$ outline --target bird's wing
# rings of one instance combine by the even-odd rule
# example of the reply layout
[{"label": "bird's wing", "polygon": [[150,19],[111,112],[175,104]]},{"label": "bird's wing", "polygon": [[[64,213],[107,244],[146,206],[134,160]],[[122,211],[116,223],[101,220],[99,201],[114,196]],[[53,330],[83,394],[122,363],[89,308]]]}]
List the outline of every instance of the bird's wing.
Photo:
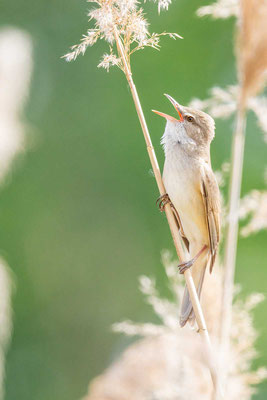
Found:
[{"label": "bird's wing", "polygon": [[220,194],[218,185],[215,177],[213,172],[207,164],[201,171],[202,184],[201,190],[206,213],[207,218],[207,222],[209,237],[211,257],[210,268],[211,273],[215,260],[220,236]]}]

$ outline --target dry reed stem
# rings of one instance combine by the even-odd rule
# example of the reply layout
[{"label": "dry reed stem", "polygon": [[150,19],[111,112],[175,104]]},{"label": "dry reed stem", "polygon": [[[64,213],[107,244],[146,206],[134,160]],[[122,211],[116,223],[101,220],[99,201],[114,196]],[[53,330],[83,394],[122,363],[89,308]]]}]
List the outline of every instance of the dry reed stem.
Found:
[{"label": "dry reed stem", "polygon": [[[237,115],[235,132],[233,137],[230,179],[229,210],[227,223],[226,243],[224,265],[225,265],[223,286],[222,303],[224,306],[221,310],[220,344],[219,371],[220,378],[224,387],[226,386],[227,376],[227,365],[224,358],[228,356],[229,349],[230,333],[231,329],[232,313],[232,306],[234,290],[234,277],[236,261],[236,255],[238,236],[239,205],[241,188],[243,165],[243,158],[245,142],[245,136],[246,116],[244,108],[239,104]],[[219,394],[216,392],[215,400],[219,400]]]},{"label": "dry reed stem", "polygon": [[[161,196],[165,194],[166,192],[162,179],[158,163],[147,126],[136,88],[132,78],[132,74],[125,55],[124,49],[115,26],[114,29],[114,34],[118,49],[118,53],[120,54],[124,68],[124,72],[130,87],[132,95],[143,132],[149,156],[157,184]],[[184,274],[188,290],[195,314],[200,334],[203,338],[206,347],[208,363],[213,384],[216,392],[222,396],[222,390],[217,378],[217,373],[212,349],[210,339],[205,320],[199,300],[193,280],[190,270],[188,268]],[[184,251],[181,243],[179,231],[171,208],[170,204],[166,204],[165,209],[166,216],[168,221],[174,243],[180,262],[185,261]]]},{"label": "dry reed stem", "polygon": [[238,235],[239,206],[242,178],[245,141],[246,117],[246,106],[249,99],[252,95],[256,95],[264,85],[265,81],[267,65],[267,5],[266,0],[241,0],[241,6],[237,40],[237,59],[239,78],[239,94],[237,108],[236,125],[235,132],[233,136],[232,149],[230,179],[229,206],[229,212],[228,216],[224,265],[225,269],[223,297],[223,302],[224,306],[222,310],[221,320],[220,339],[221,340],[219,370],[223,383],[227,382],[228,371],[224,362],[224,357],[229,353],[229,348],[234,281]]}]

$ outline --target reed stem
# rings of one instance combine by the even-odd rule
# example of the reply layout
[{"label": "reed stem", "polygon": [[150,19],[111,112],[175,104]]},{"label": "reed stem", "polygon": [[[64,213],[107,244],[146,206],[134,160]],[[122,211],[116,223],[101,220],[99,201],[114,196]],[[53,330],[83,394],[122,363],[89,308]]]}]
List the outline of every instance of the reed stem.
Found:
[{"label": "reed stem", "polygon": [[219,371],[224,388],[228,373],[227,368],[227,358],[230,350],[229,348],[231,331],[232,307],[234,287],[234,279],[238,236],[239,206],[242,178],[245,139],[246,117],[245,107],[242,101],[241,93],[240,96],[236,120],[236,126],[232,144],[231,166],[230,177],[229,208],[229,212],[227,222],[227,226],[226,241],[224,263],[225,264],[223,290],[221,315],[220,338],[220,369]]},{"label": "reed stem", "polygon": [[[166,193],[159,166],[152,143],[139,98],[132,76],[131,70],[127,60],[123,45],[117,31],[116,27],[113,28],[119,54],[122,60],[125,75],[129,84],[136,109],[145,139],[148,153],[159,191],[161,196]],[[212,349],[210,339],[205,320],[190,270],[191,269],[187,269],[184,274],[185,279],[196,318],[200,334],[203,338],[205,344],[209,369],[214,387],[214,390],[222,395],[221,387],[219,383]],[[178,228],[170,204],[165,204],[165,211],[178,257],[181,263],[185,260],[184,250],[182,245]]]}]

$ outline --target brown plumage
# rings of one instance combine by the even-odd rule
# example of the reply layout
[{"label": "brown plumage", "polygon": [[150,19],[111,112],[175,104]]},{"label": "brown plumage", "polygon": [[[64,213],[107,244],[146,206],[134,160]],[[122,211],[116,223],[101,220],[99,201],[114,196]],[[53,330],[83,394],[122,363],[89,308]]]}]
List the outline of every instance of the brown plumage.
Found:
[{"label": "brown plumage", "polygon": [[209,173],[208,175],[207,173],[203,176],[202,185],[202,191],[203,199],[205,207],[207,219],[207,223],[209,235],[209,241],[211,257],[210,266],[210,272],[212,272],[216,256],[218,245],[220,238],[220,195],[218,185],[216,180],[214,174]]},{"label": "brown plumage", "polygon": [[[207,114],[201,111],[179,105],[175,100],[167,96],[176,109],[180,116],[180,121],[163,113],[157,112],[168,120],[162,140],[165,153],[165,161],[163,175],[163,180],[169,197],[175,210],[176,219],[180,227],[181,234],[189,244],[188,251],[189,261],[179,265],[181,274],[188,268],[192,267],[192,274],[197,291],[200,296],[206,268],[209,263],[211,272],[215,261],[220,235],[220,195],[218,185],[210,164],[210,144],[214,136],[215,125],[213,119]],[[180,320],[181,327],[185,325],[188,320],[194,322],[194,314],[189,294],[186,287],[183,299]]]}]

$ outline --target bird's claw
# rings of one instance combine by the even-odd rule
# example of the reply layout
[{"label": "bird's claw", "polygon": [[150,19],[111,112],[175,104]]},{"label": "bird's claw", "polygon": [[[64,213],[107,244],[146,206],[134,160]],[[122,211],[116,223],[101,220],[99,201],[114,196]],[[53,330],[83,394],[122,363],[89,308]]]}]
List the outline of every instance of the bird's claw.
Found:
[{"label": "bird's claw", "polygon": [[159,208],[160,211],[163,212],[166,204],[172,204],[170,199],[167,193],[165,193],[165,194],[161,196],[157,199],[156,204]]},{"label": "bird's claw", "polygon": [[202,249],[198,252],[196,256],[190,260],[186,262],[184,262],[178,265],[179,270],[180,274],[184,274],[184,272],[188,269],[192,267],[192,266],[202,253],[208,249],[207,245],[204,245]]},{"label": "bird's claw", "polygon": [[187,269],[191,268],[194,262],[194,260],[190,260],[186,262],[184,262],[178,265],[179,271],[180,274],[184,274],[184,273]]}]

